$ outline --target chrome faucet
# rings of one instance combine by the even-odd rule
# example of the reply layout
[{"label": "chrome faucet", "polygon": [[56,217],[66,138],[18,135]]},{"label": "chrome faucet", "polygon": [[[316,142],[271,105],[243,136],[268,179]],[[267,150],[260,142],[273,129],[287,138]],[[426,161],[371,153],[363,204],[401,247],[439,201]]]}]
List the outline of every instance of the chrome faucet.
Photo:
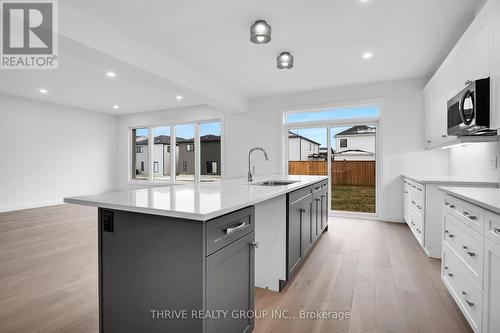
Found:
[{"label": "chrome faucet", "polygon": [[249,151],[248,158],[248,182],[252,182],[253,180],[253,175],[251,169],[251,155],[254,151],[258,150],[262,151],[267,162],[268,160],[268,156],[266,152],[263,148],[259,147],[254,147]]}]

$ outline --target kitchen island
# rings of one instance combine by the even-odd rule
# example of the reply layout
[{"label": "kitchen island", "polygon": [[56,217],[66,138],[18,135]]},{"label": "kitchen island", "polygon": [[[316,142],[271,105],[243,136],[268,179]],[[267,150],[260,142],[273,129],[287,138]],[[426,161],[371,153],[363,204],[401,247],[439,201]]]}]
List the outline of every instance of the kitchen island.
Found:
[{"label": "kitchen island", "polygon": [[[66,198],[65,202],[99,207],[99,296],[101,332],[251,332],[253,328],[254,286],[280,291],[327,227],[328,193],[327,177],[315,176],[293,176],[273,175],[248,183],[243,178],[213,183],[196,183],[115,192],[89,196]],[[277,186],[263,186],[262,180],[281,180],[289,183]]]}]

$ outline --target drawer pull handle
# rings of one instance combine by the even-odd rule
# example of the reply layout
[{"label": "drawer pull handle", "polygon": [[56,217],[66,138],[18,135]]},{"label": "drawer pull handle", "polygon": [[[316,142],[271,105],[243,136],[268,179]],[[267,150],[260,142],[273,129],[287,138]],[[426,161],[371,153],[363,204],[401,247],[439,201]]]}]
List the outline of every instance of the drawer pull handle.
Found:
[{"label": "drawer pull handle", "polygon": [[449,272],[449,268],[446,266],[445,265],[444,269],[446,272],[446,273],[449,277],[453,277],[454,275],[454,274]]},{"label": "drawer pull handle", "polygon": [[455,206],[451,204],[448,206],[453,209],[455,208]]},{"label": "drawer pull handle", "polygon": [[225,230],[226,235],[228,235],[236,231],[245,227],[246,226],[246,222],[242,222],[227,228]]},{"label": "drawer pull handle", "polygon": [[451,205],[447,202],[445,202],[445,206],[449,206]]},{"label": "drawer pull handle", "polygon": [[318,202],[322,200],[319,198],[315,198],[315,202],[316,201]]},{"label": "drawer pull handle", "polygon": [[258,248],[259,247],[259,243],[254,241],[252,242],[250,242],[249,245],[250,246],[254,248]]},{"label": "drawer pull handle", "polygon": [[324,195],[321,195],[322,198],[326,198],[328,196]]},{"label": "drawer pull handle", "polygon": [[475,304],[467,299],[467,293],[464,291],[462,291],[463,298],[469,307],[473,307]]},{"label": "drawer pull handle", "polygon": [[500,228],[494,228],[494,232],[497,234],[500,234]]},{"label": "drawer pull handle", "polygon": [[470,256],[472,257],[476,255],[474,252],[469,251],[468,247],[464,245],[462,247],[465,252]]},{"label": "drawer pull handle", "polygon": [[471,214],[465,211],[463,211],[463,215],[467,216],[468,218],[472,220],[476,220],[477,218],[477,217],[473,215],[469,215]]},{"label": "drawer pull handle", "polygon": [[452,234],[447,230],[445,230],[445,233],[448,234],[448,237],[453,238],[454,238],[454,234]]}]

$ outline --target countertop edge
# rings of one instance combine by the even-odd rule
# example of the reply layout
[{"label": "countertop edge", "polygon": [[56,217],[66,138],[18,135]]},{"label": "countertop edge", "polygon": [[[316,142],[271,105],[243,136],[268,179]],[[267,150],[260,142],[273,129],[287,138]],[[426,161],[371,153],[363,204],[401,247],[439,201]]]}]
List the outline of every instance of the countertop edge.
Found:
[{"label": "countertop edge", "polygon": [[498,187],[500,183],[492,181],[491,181],[469,180],[471,181],[463,180],[426,180],[418,177],[405,174],[402,174],[402,177],[415,181],[422,184],[447,184],[468,185],[472,185],[491,186]]},{"label": "countertop edge", "polygon": [[482,201],[477,200],[473,198],[457,193],[453,190],[455,189],[451,187],[439,187],[438,189],[450,195],[478,206],[490,211],[500,214],[500,208],[498,207],[492,206]]},{"label": "countertop edge", "polygon": [[203,222],[213,219],[246,207],[255,205],[262,202],[296,191],[311,185],[328,179],[328,176],[317,176],[318,179],[303,183],[291,188],[286,188],[281,191],[264,196],[261,198],[221,209],[217,211],[205,214],[200,214],[178,211],[160,209],[145,207],[141,207],[107,203],[105,203],[93,200],[83,199],[84,196],[80,197],[70,197],[62,199],[65,203],[82,205],[108,209],[120,210],[124,211],[161,216],[179,218],[193,220]]}]

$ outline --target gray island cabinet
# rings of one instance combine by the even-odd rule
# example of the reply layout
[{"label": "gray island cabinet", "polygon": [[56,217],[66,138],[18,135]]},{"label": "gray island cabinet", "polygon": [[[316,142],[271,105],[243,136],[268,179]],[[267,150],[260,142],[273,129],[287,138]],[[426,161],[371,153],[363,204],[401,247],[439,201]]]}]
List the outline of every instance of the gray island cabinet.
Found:
[{"label": "gray island cabinet", "polygon": [[319,176],[290,176],[278,175],[274,178],[289,180],[289,185],[280,186],[262,186],[239,179],[210,183],[201,183],[129,190],[64,199],[67,203],[87,205],[98,207],[99,320],[101,333],[153,332],[198,333],[248,333],[253,330],[255,313],[254,290],[256,286],[281,292],[327,227],[328,191],[327,178]]},{"label": "gray island cabinet", "polygon": [[99,276],[100,332],[232,332],[236,333],[251,332],[255,324],[249,313],[254,309],[254,207],[249,207],[205,222],[99,208]]}]

